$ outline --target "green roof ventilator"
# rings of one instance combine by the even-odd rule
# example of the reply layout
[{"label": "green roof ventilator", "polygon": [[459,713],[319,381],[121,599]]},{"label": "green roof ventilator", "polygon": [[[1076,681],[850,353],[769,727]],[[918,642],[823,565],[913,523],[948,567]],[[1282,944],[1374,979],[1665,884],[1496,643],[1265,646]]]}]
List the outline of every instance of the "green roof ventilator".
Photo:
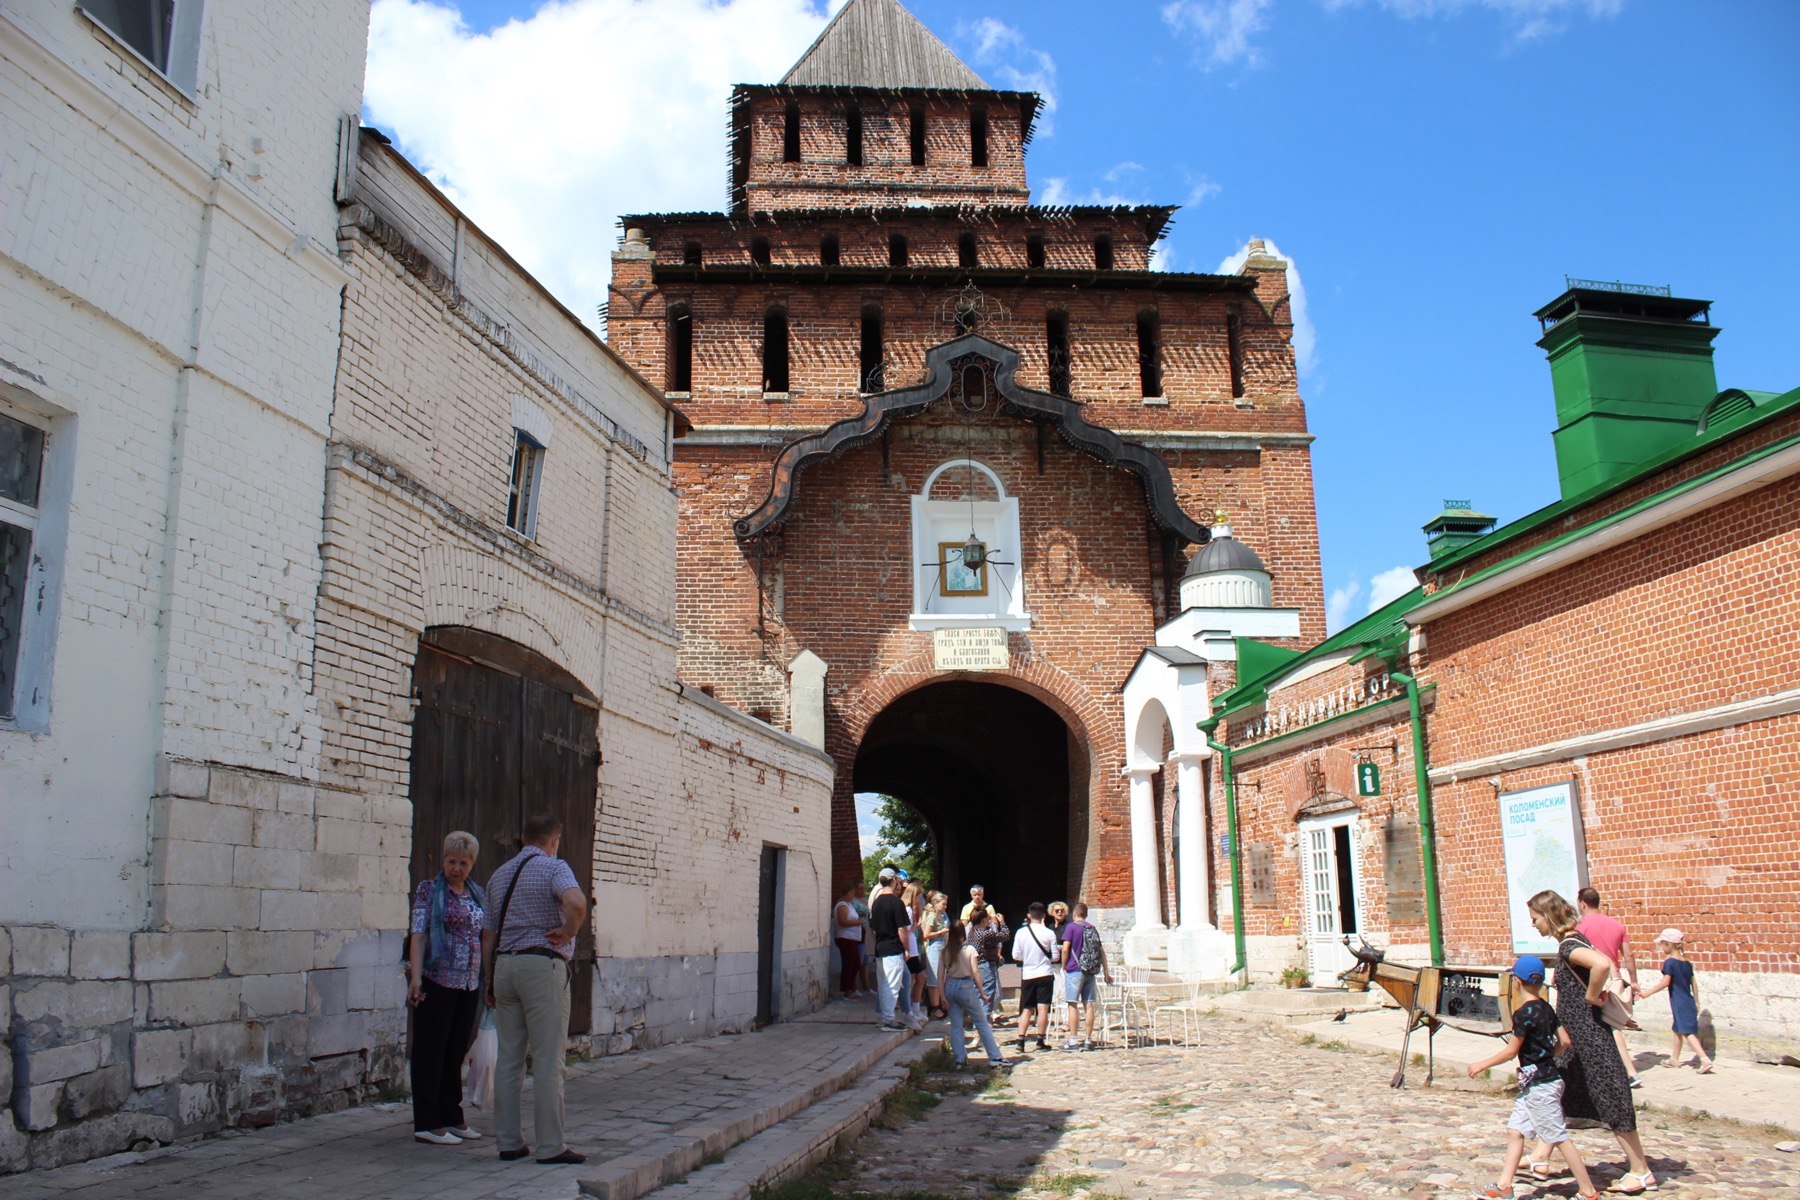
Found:
[{"label": "green roof ventilator", "polygon": [[1710,301],[1672,297],[1667,288],[1567,279],[1568,290],[1536,313],[1544,333],[1539,342],[1550,362],[1558,423],[1554,441],[1562,493],[1566,498],[1588,490],[1655,455],[1693,437],[1703,412],[1718,394],[1711,343],[1720,331],[1709,323]]}]

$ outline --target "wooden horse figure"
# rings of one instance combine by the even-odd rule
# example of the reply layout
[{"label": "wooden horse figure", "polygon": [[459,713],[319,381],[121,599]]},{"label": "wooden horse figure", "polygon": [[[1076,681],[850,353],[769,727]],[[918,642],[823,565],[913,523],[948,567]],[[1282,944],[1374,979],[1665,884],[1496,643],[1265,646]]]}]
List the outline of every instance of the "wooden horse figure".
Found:
[{"label": "wooden horse figure", "polygon": [[[1358,963],[1338,976],[1339,980],[1375,984],[1388,993],[1408,1016],[1398,1069],[1389,1084],[1396,1089],[1404,1086],[1411,1035],[1422,1026],[1428,1030],[1427,1085],[1433,1080],[1435,1035],[1441,1025],[1493,1037],[1510,1037],[1513,1002],[1512,974],[1501,969],[1478,967],[1417,967],[1385,961],[1385,952],[1359,938],[1360,945],[1352,945],[1348,935],[1342,940]],[[1497,995],[1487,995],[1480,984],[1483,979],[1495,979]]]}]

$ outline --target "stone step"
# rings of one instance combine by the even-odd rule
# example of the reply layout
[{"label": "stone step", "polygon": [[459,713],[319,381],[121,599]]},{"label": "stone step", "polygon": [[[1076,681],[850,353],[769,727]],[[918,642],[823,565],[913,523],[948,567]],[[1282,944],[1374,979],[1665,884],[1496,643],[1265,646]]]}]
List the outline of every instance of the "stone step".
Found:
[{"label": "stone step", "polygon": [[[874,1068],[899,1052],[917,1046],[915,1056],[922,1054],[929,1040],[916,1041],[911,1033],[895,1032],[878,1039],[866,1052],[821,1075],[816,1075],[781,1092],[764,1095],[755,1107],[733,1111],[730,1115],[694,1122],[627,1154],[584,1166],[579,1183],[580,1193],[604,1200],[633,1200],[691,1175],[704,1161],[720,1156],[769,1129],[789,1121],[859,1081]],[[793,1128],[806,1128],[807,1121],[800,1121]],[[859,1024],[868,1018],[859,1015]]]},{"label": "stone step", "polygon": [[748,1200],[753,1194],[796,1178],[831,1156],[840,1145],[859,1136],[879,1113],[887,1097],[906,1082],[909,1067],[940,1041],[936,1036],[918,1039],[893,1051],[859,1081],[798,1115],[747,1140],[725,1154],[721,1161],[710,1163],[650,1194],[652,1200]]},{"label": "stone step", "polygon": [[1374,989],[1364,992],[1352,992],[1342,988],[1313,987],[1239,990],[1222,995],[1210,1002],[1220,1011],[1236,1013],[1276,1022],[1294,1024],[1315,1021],[1342,1011],[1349,1013],[1372,1011],[1386,1006],[1386,993]]}]

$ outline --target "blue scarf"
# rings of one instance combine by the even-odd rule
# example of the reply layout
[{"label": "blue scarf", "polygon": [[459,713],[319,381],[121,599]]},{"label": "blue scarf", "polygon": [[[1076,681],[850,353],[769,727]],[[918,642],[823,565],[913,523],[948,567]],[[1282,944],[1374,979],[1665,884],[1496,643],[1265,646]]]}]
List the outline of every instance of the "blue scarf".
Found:
[{"label": "blue scarf", "polygon": [[[429,967],[447,958],[449,953],[449,937],[446,925],[446,910],[450,891],[445,874],[441,870],[433,885],[430,915],[427,934],[428,940],[425,966]],[[485,910],[486,904],[484,890],[471,879],[465,881],[465,886],[473,896],[477,904]]]}]

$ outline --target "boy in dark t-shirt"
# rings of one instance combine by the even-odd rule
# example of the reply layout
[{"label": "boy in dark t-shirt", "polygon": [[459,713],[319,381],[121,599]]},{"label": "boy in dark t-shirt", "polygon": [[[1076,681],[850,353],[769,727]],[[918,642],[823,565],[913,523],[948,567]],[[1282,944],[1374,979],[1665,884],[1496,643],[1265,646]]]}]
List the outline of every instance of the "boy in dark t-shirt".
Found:
[{"label": "boy in dark t-shirt", "polygon": [[1473,1194],[1482,1200],[1498,1200],[1513,1197],[1513,1181],[1528,1139],[1534,1136],[1553,1146],[1560,1146],[1579,1189],[1579,1200],[1597,1200],[1598,1193],[1573,1142],[1569,1139],[1562,1108],[1564,1082],[1555,1064],[1555,1054],[1569,1045],[1568,1033],[1562,1029],[1553,1008],[1542,998],[1547,968],[1539,957],[1528,955],[1517,958],[1512,972],[1529,998],[1512,1015],[1513,1034],[1506,1048],[1468,1068],[1471,1079],[1494,1066],[1517,1057],[1519,1094],[1509,1121],[1509,1146],[1503,1169],[1496,1183]]}]

